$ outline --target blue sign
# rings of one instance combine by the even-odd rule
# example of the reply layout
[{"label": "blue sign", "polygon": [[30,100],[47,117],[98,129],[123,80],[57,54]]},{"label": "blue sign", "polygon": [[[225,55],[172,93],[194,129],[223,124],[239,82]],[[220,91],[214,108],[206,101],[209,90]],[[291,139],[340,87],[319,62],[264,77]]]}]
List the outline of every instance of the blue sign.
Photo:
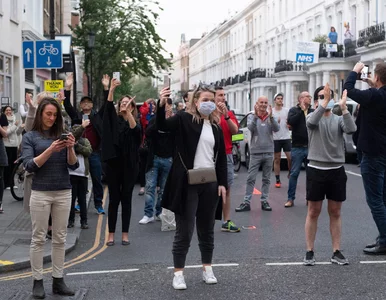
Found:
[{"label": "blue sign", "polygon": [[314,61],[314,54],[306,53],[296,53],[296,62],[309,63],[313,63]]},{"label": "blue sign", "polygon": [[35,58],[34,45],[34,41],[23,41],[22,45],[23,57],[23,68],[26,69],[34,69],[35,65]]},{"label": "blue sign", "polygon": [[62,49],[62,45],[61,40],[44,40],[40,41],[36,41],[36,45],[35,49],[36,53],[36,69],[59,69],[63,67]]}]

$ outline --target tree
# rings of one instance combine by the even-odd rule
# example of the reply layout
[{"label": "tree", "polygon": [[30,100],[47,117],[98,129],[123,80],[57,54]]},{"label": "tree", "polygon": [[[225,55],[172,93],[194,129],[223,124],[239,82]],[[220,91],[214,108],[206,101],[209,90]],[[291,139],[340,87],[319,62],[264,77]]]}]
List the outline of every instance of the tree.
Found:
[{"label": "tree", "polygon": [[[170,63],[161,53],[165,51],[162,45],[165,41],[156,33],[155,26],[159,16],[154,9],[162,10],[158,2],[151,0],[81,0],[79,5],[80,13],[80,25],[71,28],[74,34],[74,45],[85,49],[85,71],[89,70],[92,54],[93,72],[93,90],[96,98],[100,98],[102,88],[100,83],[103,73],[111,76],[113,72],[120,72],[122,84],[120,90],[130,92],[129,80],[136,74],[149,77],[154,76],[155,70],[162,69],[169,67]],[[88,36],[90,32],[95,33],[95,43],[92,52],[88,47]]]},{"label": "tree", "polygon": [[321,44],[326,44],[328,40],[328,36],[326,35],[317,35],[313,40],[313,42],[319,42]]},{"label": "tree", "polygon": [[135,100],[138,104],[139,103],[143,102],[150,98],[157,98],[158,96],[158,92],[157,88],[152,85],[152,78],[150,77],[143,77],[139,76],[134,78],[130,81],[131,87],[131,95],[136,96]]}]

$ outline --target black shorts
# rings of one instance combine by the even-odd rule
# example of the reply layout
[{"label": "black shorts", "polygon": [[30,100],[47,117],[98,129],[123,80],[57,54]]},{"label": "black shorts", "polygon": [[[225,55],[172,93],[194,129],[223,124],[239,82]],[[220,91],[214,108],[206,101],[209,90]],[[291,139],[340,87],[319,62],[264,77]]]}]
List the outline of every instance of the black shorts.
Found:
[{"label": "black shorts", "polygon": [[284,152],[291,152],[291,140],[289,139],[287,140],[274,140],[274,152],[277,153],[281,152],[282,148]]},{"label": "black shorts", "polygon": [[333,201],[342,202],[346,200],[346,188],[347,176],[343,165],[340,169],[322,170],[311,167],[307,167],[306,176],[306,199],[309,201],[321,201],[326,198]]}]

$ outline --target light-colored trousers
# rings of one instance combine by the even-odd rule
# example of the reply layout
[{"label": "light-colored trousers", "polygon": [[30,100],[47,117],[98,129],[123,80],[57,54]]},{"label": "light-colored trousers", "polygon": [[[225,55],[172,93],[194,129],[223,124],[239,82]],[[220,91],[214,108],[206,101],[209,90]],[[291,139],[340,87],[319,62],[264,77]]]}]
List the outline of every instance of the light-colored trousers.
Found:
[{"label": "light-colored trousers", "polygon": [[52,276],[56,278],[63,278],[63,271],[65,255],[65,247],[67,232],[67,227],[71,203],[71,189],[66,190],[54,191],[40,191],[32,190],[30,200],[30,211],[32,223],[32,237],[30,249],[30,256],[32,275],[35,280],[41,280],[43,277],[43,258],[44,248],[48,226],[48,222],[50,214],[52,215],[52,251],[51,255],[52,263]]}]

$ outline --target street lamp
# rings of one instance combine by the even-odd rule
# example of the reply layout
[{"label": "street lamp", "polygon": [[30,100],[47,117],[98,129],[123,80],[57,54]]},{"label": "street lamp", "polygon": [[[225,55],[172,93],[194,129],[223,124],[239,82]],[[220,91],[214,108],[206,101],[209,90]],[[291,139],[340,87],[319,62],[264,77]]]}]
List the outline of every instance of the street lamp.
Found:
[{"label": "street lamp", "polygon": [[93,63],[92,54],[95,43],[95,34],[92,30],[88,35],[88,48],[90,51],[90,84],[89,95],[92,100],[93,98],[92,88],[93,86],[93,80],[92,76],[93,72]]},{"label": "street lamp", "polygon": [[249,77],[249,96],[250,112],[252,109],[252,88],[251,86],[252,80],[251,76],[253,64],[253,58],[250,54],[250,57],[246,60],[248,60],[249,70],[248,79]]}]

